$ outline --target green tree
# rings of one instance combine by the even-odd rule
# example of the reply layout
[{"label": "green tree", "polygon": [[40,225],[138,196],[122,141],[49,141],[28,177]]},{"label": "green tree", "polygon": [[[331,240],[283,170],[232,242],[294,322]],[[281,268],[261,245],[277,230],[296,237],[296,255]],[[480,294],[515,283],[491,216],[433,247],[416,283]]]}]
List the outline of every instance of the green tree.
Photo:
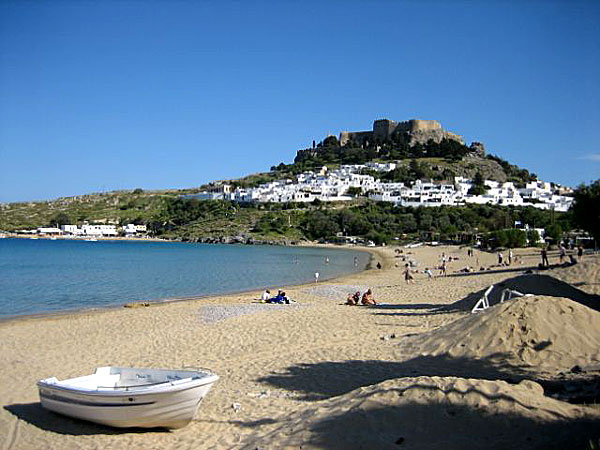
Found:
[{"label": "green tree", "polygon": [[532,246],[536,246],[539,242],[540,238],[540,236],[537,230],[532,229],[527,231],[527,237],[528,245]]},{"label": "green tree", "polygon": [[414,174],[414,179],[422,179],[426,177],[427,173],[425,169],[422,164],[419,163],[416,159],[412,159],[409,164],[409,168],[413,175]]},{"label": "green tree", "polygon": [[562,235],[563,231],[561,226],[558,224],[554,224],[547,226],[545,230],[546,232],[546,236],[551,238],[553,241],[558,242],[562,239]]},{"label": "green tree", "polygon": [[331,135],[327,137],[322,141],[321,146],[324,147],[337,147],[341,146],[336,136]]},{"label": "green tree", "polygon": [[472,187],[469,189],[468,194],[471,195],[484,195],[486,191],[486,190],[483,177],[481,173],[477,172],[474,177],[473,180]]},{"label": "green tree", "polygon": [[600,179],[599,179],[587,186],[583,184],[576,189],[574,198],[573,211],[573,218],[576,225],[582,229],[587,231],[595,238],[597,242],[600,242]]},{"label": "green tree", "polygon": [[349,187],[347,191],[347,195],[354,197],[359,197],[362,192],[362,188],[358,187]]},{"label": "green tree", "polygon": [[525,247],[527,242],[527,238],[526,234],[523,230],[515,229],[506,230],[507,242],[507,246],[511,248],[516,248]]},{"label": "green tree", "polygon": [[62,225],[67,225],[72,223],[71,220],[70,216],[66,213],[64,212],[60,212],[51,218],[48,224],[50,226],[56,226],[60,227]]}]

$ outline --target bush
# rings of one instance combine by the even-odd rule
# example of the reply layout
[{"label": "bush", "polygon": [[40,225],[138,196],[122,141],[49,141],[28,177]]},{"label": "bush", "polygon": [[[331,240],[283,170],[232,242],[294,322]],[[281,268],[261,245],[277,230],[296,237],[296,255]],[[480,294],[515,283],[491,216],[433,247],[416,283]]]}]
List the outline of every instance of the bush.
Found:
[{"label": "bush", "polygon": [[527,233],[527,237],[528,245],[531,246],[537,246],[540,240],[540,236],[537,230],[528,230]]}]

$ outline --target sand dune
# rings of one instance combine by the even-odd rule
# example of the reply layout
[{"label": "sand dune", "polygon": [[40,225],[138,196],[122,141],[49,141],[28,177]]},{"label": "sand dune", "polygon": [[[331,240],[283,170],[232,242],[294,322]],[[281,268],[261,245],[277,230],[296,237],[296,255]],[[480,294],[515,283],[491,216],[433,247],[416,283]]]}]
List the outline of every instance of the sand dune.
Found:
[{"label": "sand dune", "polygon": [[423,355],[435,355],[448,354],[454,357],[489,358],[520,368],[533,368],[537,371],[556,373],[570,369],[574,366],[593,366],[600,365],[600,313],[569,299],[559,297],[535,296],[516,298],[497,305],[484,312],[470,315],[429,333],[419,341],[419,347]]},{"label": "sand dune", "polygon": [[579,263],[575,265],[562,268],[558,268],[552,271],[554,277],[569,283],[590,294],[600,295],[600,266],[595,256],[584,256],[583,260]]},{"label": "sand dune", "polygon": [[264,436],[250,436],[244,443],[246,448],[316,448],[339,449],[357,448],[370,449],[528,449],[535,448],[552,449],[585,448],[590,431],[600,426],[600,413],[545,397],[539,384],[526,380],[514,385],[501,381],[491,381],[450,377],[417,377],[390,380],[353,391],[345,395],[314,404],[307,408],[277,419],[279,426]]},{"label": "sand dune", "polygon": [[[528,274],[520,274],[514,277],[495,283],[493,289],[488,295],[489,304],[492,306],[500,303],[503,291],[506,289],[515,290],[525,294],[529,294],[545,296],[562,297],[570,299],[600,312],[600,296],[588,293],[581,290],[566,282],[544,273],[537,274],[530,273]],[[478,291],[470,294],[461,300],[445,307],[444,309],[470,312],[478,301],[488,289],[486,287]],[[553,276],[555,271],[551,271]]]}]

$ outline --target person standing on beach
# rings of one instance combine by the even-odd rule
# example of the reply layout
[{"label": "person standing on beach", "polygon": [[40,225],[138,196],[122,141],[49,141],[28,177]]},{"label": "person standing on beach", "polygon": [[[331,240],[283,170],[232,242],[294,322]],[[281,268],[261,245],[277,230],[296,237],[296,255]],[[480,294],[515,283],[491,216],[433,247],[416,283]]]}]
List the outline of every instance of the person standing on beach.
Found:
[{"label": "person standing on beach", "polygon": [[315,272],[315,283],[318,283],[319,277],[320,273],[319,275],[319,272]]},{"label": "person standing on beach", "polygon": [[410,265],[408,263],[406,264],[405,265],[404,276],[406,284],[413,283],[414,283],[414,279],[411,273]]},{"label": "person standing on beach", "polygon": [[498,257],[498,263],[501,267],[503,264],[503,254],[500,252],[499,251],[497,255]]},{"label": "person standing on beach", "polygon": [[511,248],[508,253],[508,265],[510,266],[512,263],[513,257],[513,253]]},{"label": "person standing on beach", "polygon": [[446,276],[446,263],[445,258],[442,262],[442,265],[440,267],[440,275],[442,276]]},{"label": "person standing on beach", "polygon": [[541,248],[541,256],[542,264],[541,262],[542,267],[549,267],[549,263],[547,254],[547,250],[545,246]]},{"label": "person standing on beach", "polygon": [[582,260],[583,252],[583,246],[581,245],[580,244],[577,248],[577,252],[578,260],[580,261]]},{"label": "person standing on beach", "polygon": [[560,243],[559,248],[559,261],[561,265],[563,263],[565,258],[566,258],[566,249],[563,243]]}]

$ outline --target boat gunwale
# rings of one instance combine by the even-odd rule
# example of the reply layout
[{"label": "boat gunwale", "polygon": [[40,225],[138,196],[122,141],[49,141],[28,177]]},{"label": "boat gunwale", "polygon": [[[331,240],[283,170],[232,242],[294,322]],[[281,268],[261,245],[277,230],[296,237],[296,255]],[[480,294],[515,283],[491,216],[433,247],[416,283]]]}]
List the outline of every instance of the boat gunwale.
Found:
[{"label": "boat gunwale", "polygon": [[[177,392],[181,392],[214,383],[219,380],[219,376],[213,373],[196,378],[192,378],[183,382],[176,383],[178,380],[174,380],[142,385],[110,387],[83,388],[81,387],[47,383],[46,380],[40,380],[36,383],[39,389],[57,390],[58,391],[81,395],[87,395],[95,397],[105,396],[114,397],[119,397],[135,395],[154,395]],[[159,387],[159,390],[149,388],[152,386]],[[143,385],[148,388],[141,389]],[[72,380],[77,378],[62,381]]]}]

